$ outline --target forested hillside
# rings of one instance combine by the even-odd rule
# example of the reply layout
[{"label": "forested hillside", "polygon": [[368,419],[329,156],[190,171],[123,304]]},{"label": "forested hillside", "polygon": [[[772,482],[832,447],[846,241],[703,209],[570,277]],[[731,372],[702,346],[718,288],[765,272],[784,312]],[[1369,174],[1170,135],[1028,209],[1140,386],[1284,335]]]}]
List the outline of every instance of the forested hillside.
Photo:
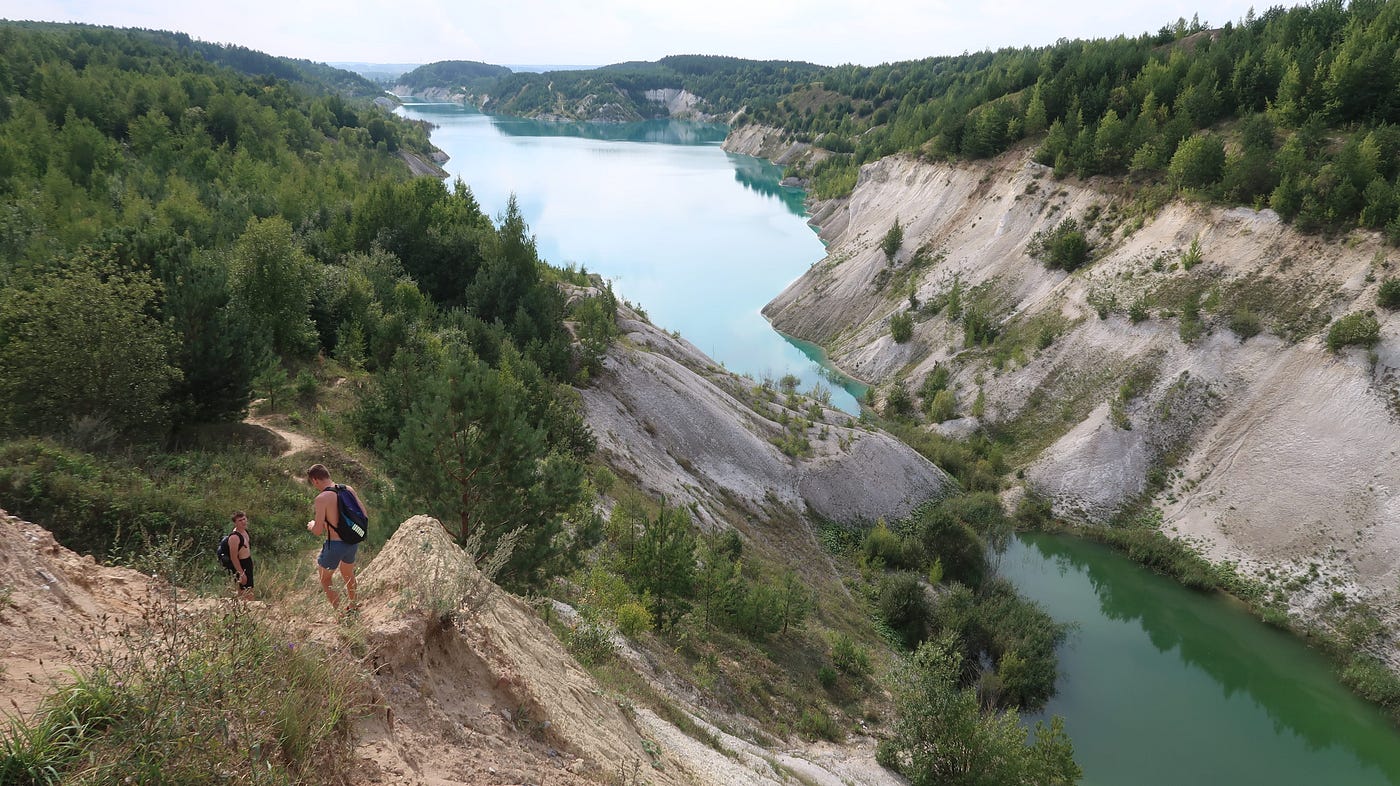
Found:
[{"label": "forested hillside", "polygon": [[570,119],[591,119],[590,111],[601,104],[616,104],[624,116],[641,118],[666,116],[666,107],[645,97],[648,90],[685,90],[704,99],[704,112],[728,116],[750,102],[774,103],[785,93],[827,71],[824,67],[796,61],[758,61],[716,56],[682,55],[663,58],[656,62],[628,62],[585,71],[556,71],[545,74],[521,73],[505,76],[484,91],[492,100],[482,108],[495,112],[525,116],[548,114]]},{"label": "forested hillside", "polygon": [[[188,45],[183,36],[86,27],[5,25],[0,30],[0,330],[0,493],[11,510],[52,523],[64,544],[109,556],[159,548],[200,554],[229,509],[248,506],[258,516],[291,504],[280,491],[253,492],[232,469],[210,480],[226,491],[192,498],[181,494],[219,458],[168,457],[163,448],[195,439],[205,424],[238,421],[257,395],[275,409],[305,403],[337,374],[350,377],[355,393],[335,427],[392,465],[405,504],[431,511],[495,542],[506,502],[539,522],[521,539],[508,575],[525,585],[568,565],[568,548],[558,552],[562,515],[586,494],[579,461],[591,451],[591,438],[557,387],[580,371],[562,322],[566,312],[556,272],[540,262],[525,224],[512,206],[496,227],[463,185],[452,191],[436,180],[412,180],[397,152],[428,151],[425,132],[369,104],[328,91],[323,82],[289,82],[276,75],[298,65],[260,54]],[[460,462],[491,456],[492,480],[456,481],[440,452],[452,431],[471,425],[480,430]],[[294,533],[268,534],[263,554],[274,555]],[[435,409],[448,401],[467,401],[449,417]],[[251,76],[210,61],[241,63]],[[459,502],[470,487],[473,506]],[[97,526],[116,517],[124,526]]]},{"label": "forested hillside", "polygon": [[488,81],[503,77],[511,73],[510,68],[471,61],[441,61],[420,66],[394,80],[397,85],[406,86],[414,91],[426,88],[470,89],[484,80]]},{"label": "forested hillside", "polygon": [[1359,225],[1384,231],[1399,241],[1397,175],[1400,171],[1400,97],[1400,5],[1374,0],[1326,0],[1286,11],[1279,6],[1211,30],[1196,19],[1134,38],[1060,42],[1048,47],[1004,50],[863,68],[848,66],[833,69],[771,104],[755,101],[745,117],[754,122],[779,126],[838,154],[817,167],[816,190],[827,197],[849,191],[860,165],[897,152],[930,158],[987,158],[1027,139],[1038,144],[1037,159],[1062,174],[1118,176],[1149,187],[1148,198],[1159,203],[1180,189],[1212,200],[1271,208],[1306,232]]}]

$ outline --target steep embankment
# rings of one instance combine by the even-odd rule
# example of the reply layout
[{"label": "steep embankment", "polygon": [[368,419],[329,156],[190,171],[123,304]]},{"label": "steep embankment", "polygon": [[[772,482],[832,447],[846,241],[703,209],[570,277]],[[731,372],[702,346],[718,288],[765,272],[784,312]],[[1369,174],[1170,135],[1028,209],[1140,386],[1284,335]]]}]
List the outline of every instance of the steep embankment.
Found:
[{"label": "steep embankment", "polygon": [[15,711],[25,716],[34,711],[54,683],[65,681],[81,649],[91,646],[104,634],[116,633],[123,624],[138,618],[151,593],[167,589],[162,583],[130,569],[101,567],[91,556],[80,556],[58,544],[48,530],[0,511],[0,621],[0,693],[6,700],[0,716]]},{"label": "steep embankment", "polygon": [[[895,157],[866,165],[850,198],[817,206],[813,219],[828,244],[828,255],[764,309],[777,329],[826,346],[835,363],[862,378],[916,392],[937,363],[951,370],[961,412],[976,410],[1017,438],[1028,487],[1051,496],[1059,513],[1100,522],[1144,492],[1163,510],[1162,530],[1188,539],[1215,561],[1237,561],[1256,577],[1288,594],[1293,611],[1315,611],[1339,592],[1393,610],[1400,573],[1400,394],[1395,386],[1400,359],[1400,315],[1379,310],[1382,340],[1373,353],[1358,348],[1329,353],[1323,337],[1332,317],[1374,307],[1379,280],[1396,275],[1395,251],[1363,231],[1335,240],[1299,235],[1268,210],[1222,209],[1177,202],[1144,214],[1104,184],[1057,181],[1022,148],[987,164],[929,164]],[[1074,273],[1050,270],[1030,256],[1033,237],[1068,218],[1075,218],[1095,247],[1092,263]],[[1001,333],[991,344],[968,345],[968,313],[986,318]],[[1257,317],[1266,333],[1243,340],[1231,328],[1241,310]],[[905,238],[892,264],[879,245],[897,217]],[[895,343],[890,318],[907,310],[914,319],[912,340]],[[1200,310],[1199,337],[1181,327],[1194,305]],[[738,146],[741,151],[767,155],[775,141]],[[1188,259],[1194,240],[1202,261]]]},{"label": "steep embankment", "polygon": [[[598,439],[601,454],[610,466],[646,490],[680,504],[696,503],[700,525],[713,531],[735,518],[781,521],[824,519],[851,524],[903,517],[918,503],[942,494],[953,485],[947,475],[911,449],[886,434],[857,426],[847,414],[804,398],[793,401],[724,370],[686,341],[667,334],[624,307],[618,316],[623,339],[612,347],[599,383],[582,391],[586,417]],[[784,452],[779,445],[805,439],[809,450]]]}]

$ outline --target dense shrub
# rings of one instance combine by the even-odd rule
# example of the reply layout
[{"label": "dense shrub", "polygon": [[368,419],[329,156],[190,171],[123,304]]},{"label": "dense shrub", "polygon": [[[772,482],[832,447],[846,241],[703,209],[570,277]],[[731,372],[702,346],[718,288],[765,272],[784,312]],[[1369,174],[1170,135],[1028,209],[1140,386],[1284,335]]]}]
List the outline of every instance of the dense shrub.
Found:
[{"label": "dense shrub", "polygon": [[1243,307],[1235,310],[1230,320],[1229,327],[1243,342],[1259,334],[1262,330],[1262,320],[1247,308]]},{"label": "dense shrub", "polygon": [[924,584],[917,574],[905,572],[890,574],[882,578],[878,590],[877,608],[880,618],[898,637],[902,645],[912,650],[927,637],[930,609]]},{"label": "dense shrub", "polygon": [[1043,230],[1034,234],[1028,246],[1028,252],[1034,257],[1040,260],[1050,269],[1069,271],[1076,270],[1088,261],[1091,247],[1086,236],[1075,219],[1069,218],[1062,221],[1049,230]]},{"label": "dense shrub", "polygon": [[1345,346],[1353,345],[1367,347],[1373,346],[1380,341],[1380,325],[1374,314],[1370,312],[1353,312],[1336,320],[1329,329],[1326,339],[1327,346],[1333,353]]},{"label": "dense shrub", "polygon": [[1395,310],[1400,309],[1400,278],[1390,278],[1383,281],[1379,288],[1377,296],[1377,304],[1381,307],[1391,310]]},{"label": "dense shrub", "polygon": [[890,322],[891,335],[896,343],[904,343],[910,340],[913,334],[913,319],[909,313],[901,311],[892,316]]},{"label": "dense shrub", "polygon": [[892,738],[881,744],[876,760],[899,771],[916,786],[1066,786],[1077,782],[1081,773],[1073,758],[1073,749],[1057,717],[1047,726],[1037,723],[1034,744],[1028,741],[1029,734],[1015,711],[983,712],[975,689],[964,684],[965,660],[950,642],[926,642],[895,677],[895,701],[899,717]]}]

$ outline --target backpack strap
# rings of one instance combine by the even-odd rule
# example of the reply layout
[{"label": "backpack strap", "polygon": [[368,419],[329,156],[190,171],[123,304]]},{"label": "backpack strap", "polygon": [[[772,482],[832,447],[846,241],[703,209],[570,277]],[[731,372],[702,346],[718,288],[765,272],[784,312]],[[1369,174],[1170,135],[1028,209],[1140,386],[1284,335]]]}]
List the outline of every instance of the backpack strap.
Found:
[{"label": "backpack strap", "polygon": [[[336,497],[335,507],[337,515],[337,519],[341,519],[340,511],[339,490],[345,488],[343,484],[332,484],[325,489],[335,493]],[[339,524],[331,524],[327,517],[326,540],[330,540],[329,534],[331,529],[334,528],[339,537],[340,533]]]}]

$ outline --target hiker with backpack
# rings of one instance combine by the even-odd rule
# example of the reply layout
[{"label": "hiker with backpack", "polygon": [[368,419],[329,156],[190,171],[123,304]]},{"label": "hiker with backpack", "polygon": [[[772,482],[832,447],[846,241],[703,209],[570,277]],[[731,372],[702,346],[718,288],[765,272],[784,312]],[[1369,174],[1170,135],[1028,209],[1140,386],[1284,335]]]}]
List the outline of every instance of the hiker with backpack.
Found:
[{"label": "hiker with backpack", "polygon": [[307,482],[318,491],[314,501],[314,517],[306,527],[313,535],[326,535],[326,540],[317,559],[318,577],[329,601],[335,611],[340,611],[339,595],[332,585],[333,574],[338,571],[343,580],[348,601],[345,612],[353,612],[358,609],[354,565],[359,543],[366,533],[367,516],[363,505],[353,487],[334,483],[326,467],[318,463],[309,468],[306,473]]},{"label": "hiker with backpack", "polygon": [[237,588],[237,598],[248,601],[253,598],[254,578],[249,535],[247,529],[248,517],[244,511],[237,511],[230,516],[235,529],[222,538],[217,551],[218,558],[227,570],[234,575]]}]

